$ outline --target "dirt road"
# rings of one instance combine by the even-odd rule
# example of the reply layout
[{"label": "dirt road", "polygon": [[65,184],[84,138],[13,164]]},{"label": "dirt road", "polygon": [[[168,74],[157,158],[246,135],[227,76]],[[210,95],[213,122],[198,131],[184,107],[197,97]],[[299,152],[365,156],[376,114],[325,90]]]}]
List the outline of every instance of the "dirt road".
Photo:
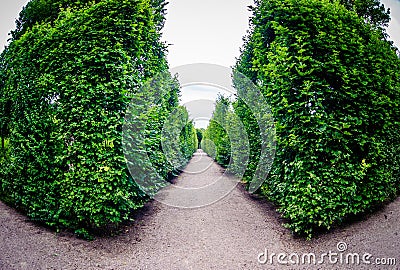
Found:
[{"label": "dirt road", "polygon": [[[282,221],[276,213],[272,205],[245,192],[240,184],[235,187],[235,179],[223,175],[225,171],[203,153],[197,152],[189,164],[184,173],[179,176],[175,184],[161,193],[157,199],[150,202],[135,216],[136,220],[118,236],[98,238],[91,242],[78,239],[73,236],[64,234],[58,235],[52,231],[33,224],[14,210],[0,203],[0,269],[124,269],[400,269],[400,199],[390,204],[379,212],[367,217],[363,220],[344,226],[310,241],[293,237],[290,232],[281,225]],[[397,259],[397,265],[386,266],[373,264],[365,264],[361,258],[368,253],[372,255],[365,261],[393,263],[391,258]],[[307,262],[309,254],[316,254],[316,264]],[[353,254],[355,263],[358,255],[360,259],[360,264],[352,263]],[[283,262],[296,262],[298,257],[299,265],[287,264]],[[277,255],[271,256],[282,252],[280,264]],[[199,187],[204,187],[205,192],[197,192]],[[322,257],[324,264],[318,264]],[[232,190],[225,197],[226,191]],[[215,199],[221,199],[214,203]]]}]

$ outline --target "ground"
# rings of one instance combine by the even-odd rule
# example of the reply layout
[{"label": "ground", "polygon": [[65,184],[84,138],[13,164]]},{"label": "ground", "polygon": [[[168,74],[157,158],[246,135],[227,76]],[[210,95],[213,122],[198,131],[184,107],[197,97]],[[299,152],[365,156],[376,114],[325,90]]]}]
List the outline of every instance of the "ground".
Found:
[{"label": "ground", "polygon": [[[377,212],[308,241],[292,235],[290,231],[282,226],[283,221],[276,212],[272,205],[254,195],[248,194],[243,188],[241,184],[235,185],[237,181],[230,176],[223,175],[225,171],[199,150],[193,158],[186,169],[176,180],[175,185],[168,188],[136,214],[134,222],[125,228],[120,235],[113,237],[99,237],[89,242],[65,233],[58,234],[31,222],[26,217],[0,202],[0,270],[15,269],[198,269],[400,269],[400,198]],[[290,260],[297,261],[294,253],[298,254],[300,263],[302,254],[314,253],[320,261],[321,255],[331,252],[333,264],[329,262],[329,257],[324,257],[324,264],[315,264],[285,265],[278,263],[277,256],[273,256],[273,262],[259,263],[265,260],[265,252],[270,257],[274,253],[292,254]],[[397,259],[397,265],[385,266],[380,265],[352,264],[350,258],[347,254],[357,254],[361,257],[367,253],[371,254],[370,262],[393,258]],[[207,192],[197,193],[195,187],[208,187]],[[347,249],[339,253],[337,245],[341,242],[341,249],[347,244]],[[181,195],[184,199],[176,199],[176,195]],[[225,191],[232,189],[225,197]],[[350,259],[350,263],[346,263],[346,257]],[[282,259],[287,262],[288,257]]]}]

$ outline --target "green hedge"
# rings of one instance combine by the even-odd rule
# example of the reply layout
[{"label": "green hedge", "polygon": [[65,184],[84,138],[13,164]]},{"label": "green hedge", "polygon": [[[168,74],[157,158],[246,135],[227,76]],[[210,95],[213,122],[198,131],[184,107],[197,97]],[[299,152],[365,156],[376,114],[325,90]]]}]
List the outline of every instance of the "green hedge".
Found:
[{"label": "green hedge", "polygon": [[206,130],[204,131],[201,143],[201,148],[220,165],[226,168],[228,172],[235,174],[239,177],[242,177],[249,165],[249,147],[248,140],[249,140],[246,128],[242,124],[234,109],[236,107],[237,101],[232,103],[229,98],[219,96],[216,101],[216,106],[209,124]]},{"label": "green hedge", "polygon": [[229,164],[231,156],[231,147],[229,138],[227,132],[226,128],[228,124],[227,120],[228,114],[231,111],[230,102],[228,98],[219,95],[216,102],[216,106],[211,119],[209,125],[205,131],[203,140],[202,149],[218,162],[221,165],[225,167]]},{"label": "green hedge", "polygon": [[[295,232],[310,236],[317,230],[328,229],[349,217],[369,210],[396,197],[399,191],[400,141],[400,62],[395,48],[388,42],[384,40],[381,29],[366,22],[355,13],[347,9],[337,1],[317,0],[266,0],[257,2],[251,21],[251,32],[246,38],[246,44],[235,69],[247,76],[261,88],[276,121],[277,139],[276,157],[270,174],[260,191],[279,206],[279,210],[289,222],[288,226]],[[238,100],[235,110],[242,119],[249,134],[260,134],[248,108]],[[257,164],[257,146],[260,135],[250,136],[251,153],[250,164]],[[247,172],[254,172],[251,166]]]},{"label": "green hedge", "polygon": [[[80,234],[87,236],[91,229],[100,228],[127,220],[131,211],[141,206],[149,198],[134,182],[127,169],[122,147],[122,128],[125,110],[132,97],[145,94],[140,87],[147,79],[168,68],[165,58],[165,46],[160,41],[160,30],[163,23],[164,5],[162,1],[136,0],[102,0],[71,8],[59,10],[59,14],[51,19],[40,19],[33,26],[27,25],[14,39],[1,56],[0,109],[2,135],[6,133],[9,140],[9,153],[0,166],[0,192],[4,199],[25,212],[31,218],[59,228],[69,228]],[[166,118],[178,105],[179,84],[170,76],[163,82],[169,90],[169,94],[161,99],[162,109],[148,115],[150,132],[146,144],[148,154],[156,166],[164,166],[161,141],[157,135]],[[164,176],[177,169],[170,166],[162,170]],[[186,131],[183,145],[193,145]],[[190,151],[185,149],[185,156],[189,156]]]}]

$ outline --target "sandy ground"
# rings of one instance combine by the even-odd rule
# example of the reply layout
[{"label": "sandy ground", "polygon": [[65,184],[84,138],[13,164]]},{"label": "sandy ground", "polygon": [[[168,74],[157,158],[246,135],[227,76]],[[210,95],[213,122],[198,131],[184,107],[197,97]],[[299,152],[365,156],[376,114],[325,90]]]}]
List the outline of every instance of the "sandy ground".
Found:
[{"label": "sandy ground", "polygon": [[[59,234],[30,222],[27,218],[0,202],[0,269],[132,269],[400,269],[400,198],[378,212],[359,221],[343,226],[309,241],[295,237],[282,226],[282,222],[272,205],[253,195],[246,193],[240,184],[235,187],[235,179],[223,175],[225,171],[203,153],[197,152],[189,164],[185,172],[178,177],[174,186],[168,188],[136,214],[136,220],[119,235],[114,237],[100,237],[90,243],[65,233]],[[308,256],[312,253],[316,255],[316,264],[308,263]],[[396,259],[396,265],[377,265],[376,262],[390,263],[391,258]],[[353,263],[352,256],[360,257],[360,264]],[[283,253],[280,264],[277,256],[271,253]],[[366,264],[361,260],[365,253],[365,259],[372,264]],[[268,262],[264,253],[268,253]]]}]

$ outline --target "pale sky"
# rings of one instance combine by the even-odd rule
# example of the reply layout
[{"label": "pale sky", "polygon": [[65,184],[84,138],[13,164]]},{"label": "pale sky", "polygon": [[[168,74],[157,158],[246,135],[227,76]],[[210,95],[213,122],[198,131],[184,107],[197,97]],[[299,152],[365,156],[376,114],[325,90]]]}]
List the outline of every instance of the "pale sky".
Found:
[{"label": "pale sky", "polygon": [[247,0],[171,0],[168,9],[164,31],[164,38],[170,45],[168,59],[171,67],[175,67],[180,65],[196,63],[204,63],[217,64],[228,67],[233,66],[235,62],[235,57],[239,57],[240,53],[239,49],[242,45],[242,38],[248,29],[250,13],[247,8],[253,1]]},{"label": "pale sky", "polygon": [[380,1],[384,4],[386,8],[390,8],[391,12],[391,21],[387,31],[397,47],[400,48],[400,0],[382,0]]},{"label": "pale sky", "polygon": [[[200,63],[211,63],[229,67],[235,64],[235,57],[239,57],[239,49],[242,45],[242,38],[245,34],[248,27],[248,19],[250,15],[247,6],[252,4],[253,0],[169,0],[167,19],[164,30],[164,35],[163,39],[170,44],[168,58],[171,67],[174,67],[185,64]],[[15,20],[18,16],[19,12],[28,1],[26,0],[0,0],[1,5],[0,12],[0,50],[2,50],[7,43],[8,33],[15,28]],[[381,0],[387,7],[391,8],[392,20],[388,32],[399,48],[400,46],[400,0]]]},{"label": "pale sky", "polygon": [[199,85],[193,85],[182,87],[181,92],[181,104],[186,107],[189,113],[189,117],[194,121],[196,128],[206,128],[210,120],[215,107],[215,101],[220,94],[226,97],[232,97],[231,93],[225,90],[213,86]]},{"label": "pale sky", "polygon": [[0,12],[0,51],[2,51],[7,43],[8,38],[9,38],[8,34],[10,31],[15,29],[15,21],[17,18],[19,13],[22,9],[24,5],[30,1],[24,0],[0,0],[1,5]]}]

